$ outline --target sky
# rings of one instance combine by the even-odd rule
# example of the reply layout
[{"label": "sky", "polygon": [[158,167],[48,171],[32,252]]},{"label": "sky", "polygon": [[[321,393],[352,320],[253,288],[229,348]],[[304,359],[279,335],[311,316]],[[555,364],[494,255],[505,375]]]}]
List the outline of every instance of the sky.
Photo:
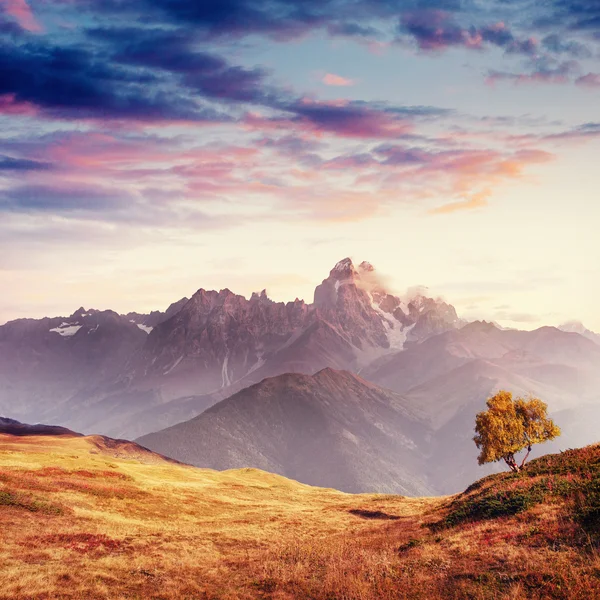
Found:
[{"label": "sky", "polygon": [[160,309],[198,289],[228,289],[246,296],[265,287],[274,300],[312,299],[314,289],[338,260],[347,256],[371,262],[397,294],[419,285],[452,303],[463,318],[493,320],[505,326],[528,329],[575,319],[600,332],[600,232],[600,5],[597,0],[498,1],[450,0],[157,0],[0,0],[0,323],[17,317],[68,316],[80,306],[124,312]]}]

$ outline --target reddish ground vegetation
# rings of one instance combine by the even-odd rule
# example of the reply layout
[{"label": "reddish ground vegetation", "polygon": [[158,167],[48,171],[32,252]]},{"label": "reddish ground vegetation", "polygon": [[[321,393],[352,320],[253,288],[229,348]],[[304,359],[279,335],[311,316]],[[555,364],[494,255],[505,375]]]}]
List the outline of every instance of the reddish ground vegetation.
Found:
[{"label": "reddish ground vegetation", "polygon": [[164,462],[101,455],[85,438],[46,439],[44,448],[0,435],[0,600],[59,599],[159,599],[198,598],[206,600],[433,600],[592,600],[600,597],[600,445],[534,460],[522,473],[504,473],[482,479],[455,497],[415,499],[380,495],[351,495],[306,486],[254,469],[218,473]]}]

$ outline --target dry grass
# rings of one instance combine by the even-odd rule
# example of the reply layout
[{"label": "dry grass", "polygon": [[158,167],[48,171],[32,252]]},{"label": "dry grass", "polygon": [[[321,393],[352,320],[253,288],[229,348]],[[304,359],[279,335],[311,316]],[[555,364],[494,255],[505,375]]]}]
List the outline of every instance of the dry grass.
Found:
[{"label": "dry grass", "polygon": [[[573,517],[576,504],[560,497],[545,498],[510,517],[468,519],[448,525],[445,519],[463,503],[482,498],[495,485],[493,478],[458,498],[413,499],[372,495],[355,496],[303,485],[253,469],[219,472],[186,467],[139,454],[129,459],[121,447],[117,453],[89,438],[15,438],[0,435],[0,599],[190,598],[243,600],[252,598],[353,600],[430,599],[600,599],[600,560],[594,528],[584,527]],[[496,485],[520,487],[516,480],[500,477]]]}]

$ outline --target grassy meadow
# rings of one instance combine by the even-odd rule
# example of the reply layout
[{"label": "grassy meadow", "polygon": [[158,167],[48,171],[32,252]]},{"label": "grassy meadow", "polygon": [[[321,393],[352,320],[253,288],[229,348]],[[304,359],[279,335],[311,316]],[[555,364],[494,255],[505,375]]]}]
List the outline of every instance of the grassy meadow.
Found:
[{"label": "grassy meadow", "polygon": [[439,498],[410,498],[380,495],[353,495],[308,486],[254,469],[215,472],[173,463],[130,444],[116,445],[101,437],[16,437],[0,434],[0,599],[165,599],[183,598],[240,600],[253,598],[350,600],[433,599],[600,599],[600,445],[534,460],[524,473],[495,475],[479,481],[461,495]]}]

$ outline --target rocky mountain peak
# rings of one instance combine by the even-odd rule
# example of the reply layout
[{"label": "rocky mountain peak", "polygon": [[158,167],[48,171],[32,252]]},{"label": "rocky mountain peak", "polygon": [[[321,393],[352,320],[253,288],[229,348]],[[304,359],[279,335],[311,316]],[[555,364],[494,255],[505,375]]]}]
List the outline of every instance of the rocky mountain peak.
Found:
[{"label": "rocky mountain peak", "polygon": [[69,318],[72,319],[79,319],[87,317],[92,315],[99,314],[101,311],[95,309],[91,309],[87,310],[83,307],[81,307],[75,311]]},{"label": "rocky mountain peak", "polygon": [[329,278],[336,280],[352,279],[358,275],[358,272],[355,267],[352,260],[348,257],[339,261],[330,272]]},{"label": "rocky mountain peak", "polygon": [[254,291],[251,296],[250,301],[251,303],[270,304],[275,303],[268,297],[266,289],[264,289],[259,293]]}]

